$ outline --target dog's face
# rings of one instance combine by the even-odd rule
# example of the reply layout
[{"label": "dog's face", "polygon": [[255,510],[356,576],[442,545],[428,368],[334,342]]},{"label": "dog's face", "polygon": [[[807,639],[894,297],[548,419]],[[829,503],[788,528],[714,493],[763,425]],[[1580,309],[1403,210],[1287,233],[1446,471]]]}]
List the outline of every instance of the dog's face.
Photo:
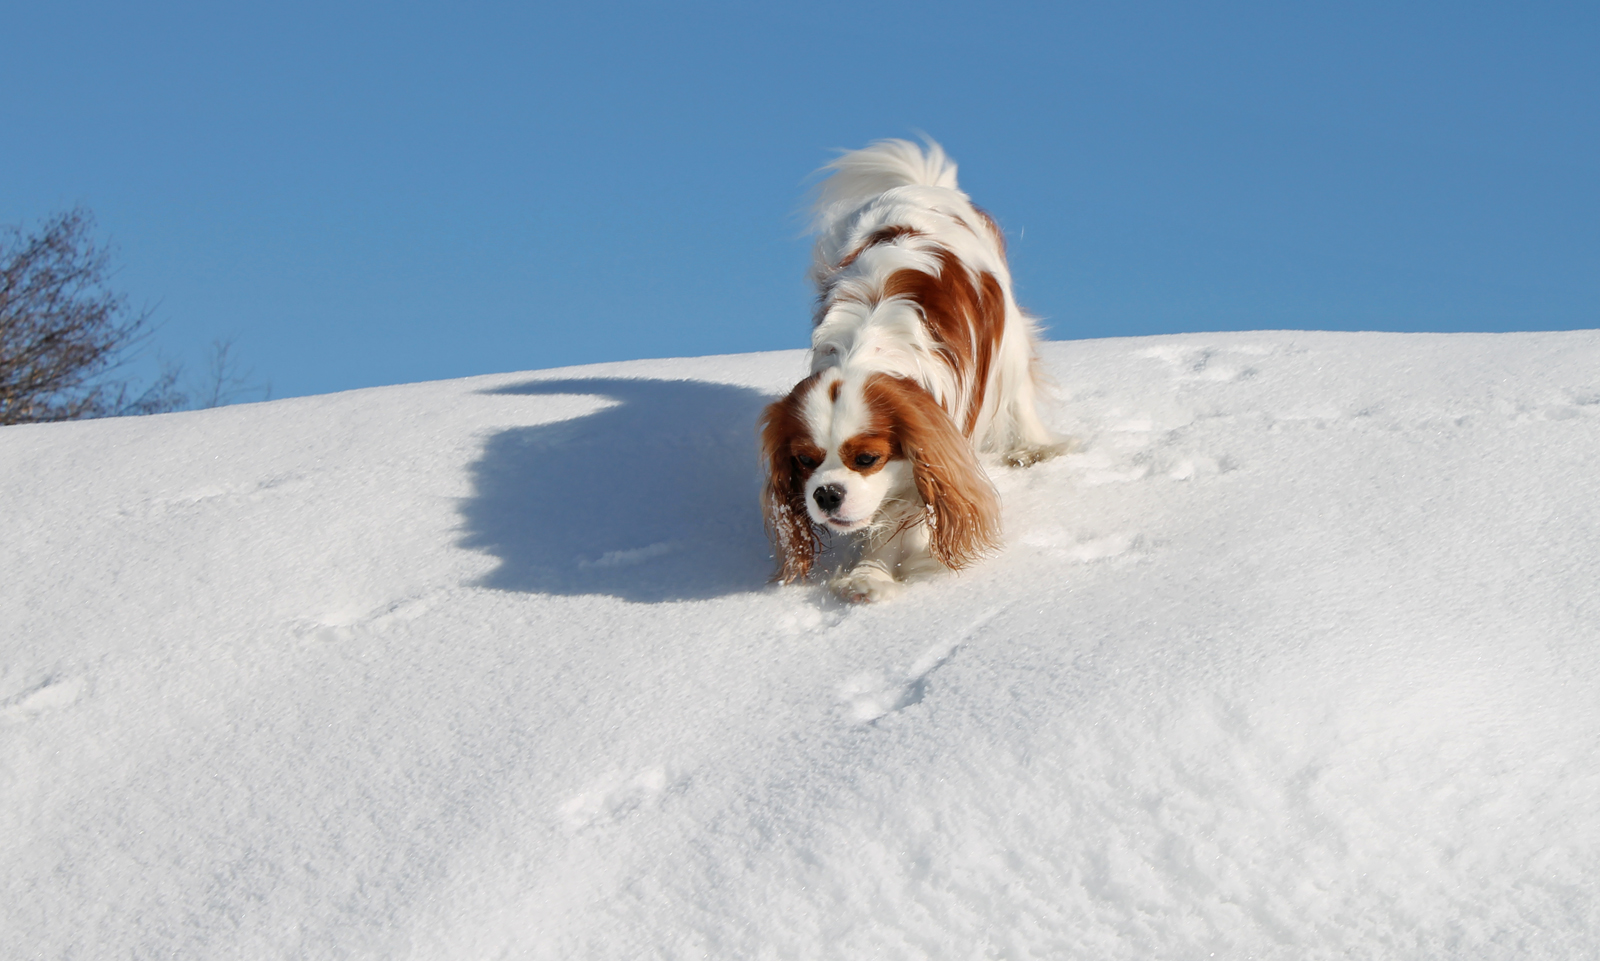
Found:
[{"label": "dog's face", "polygon": [[967,442],[938,403],[913,381],[879,372],[853,376],[836,368],[826,368],[801,381],[788,396],[767,408],[762,429],[763,451],[769,474],[764,504],[778,550],[781,580],[792,581],[808,573],[817,551],[815,527],[846,534],[865,531],[879,524],[927,521],[932,529],[932,552],[949,567],[960,567],[991,545],[998,530],[998,504]]},{"label": "dog's face", "polygon": [[895,425],[885,411],[872,409],[860,380],[851,382],[836,368],[824,370],[794,398],[805,429],[789,437],[788,452],[807,513],[812,522],[835,532],[850,533],[868,528],[879,514],[886,498],[911,493],[911,471],[897,443]]}]

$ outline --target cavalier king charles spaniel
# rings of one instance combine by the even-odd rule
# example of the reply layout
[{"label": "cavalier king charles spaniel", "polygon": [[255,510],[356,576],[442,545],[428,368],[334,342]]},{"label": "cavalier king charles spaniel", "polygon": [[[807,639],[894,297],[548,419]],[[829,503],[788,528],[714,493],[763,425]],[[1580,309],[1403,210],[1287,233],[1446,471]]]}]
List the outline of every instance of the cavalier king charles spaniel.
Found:
[{"label": "cavalier king charles spaniel", "polygon": [[857,536],[860,558],[829,583],[841,597],[858,602],[885,599],[906,579],[943,568],[960,569],[999,546],[1000,506],[978,455],[994,453],[1013,466],[1026,466],[1055,455],[1062,449],[1039,419],[1033,321],[1014,302],[1001,230],[957,185],[955,164],[930,140],[925,150],[905,140],[884,140],[837,158],[818,190],[813,227],[817,235],[811,277],[820,292],[810,348],[811,374],[765,411],[761,425],[762,454],[768,474],[762,502],[778,560],[777,580],[788,583],[807,577],[821,552],[820,531]]}]

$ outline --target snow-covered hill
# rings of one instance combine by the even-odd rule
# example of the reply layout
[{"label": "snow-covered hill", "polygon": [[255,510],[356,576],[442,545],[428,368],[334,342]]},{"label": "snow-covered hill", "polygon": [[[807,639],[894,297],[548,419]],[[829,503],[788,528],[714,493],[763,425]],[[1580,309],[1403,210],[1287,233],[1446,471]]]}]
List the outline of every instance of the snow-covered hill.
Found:
[{"label": "snow-covered hill", "polygon": [[846,608],[815,587],[774,588],[757,509],[753,418],[803,371],[800,352],[617,364],[386,388],[168,416],[0,429],[0,953],[15,958],[1293,958],[1582,958],[1600,951],[1600,334],[1408,335],[1266,332],[1048,344],[1044,354],[1062,395],[1054,422],[1080,449],[1029,471],[996,471],[1006,506],[1006,553],[878,607]]}]

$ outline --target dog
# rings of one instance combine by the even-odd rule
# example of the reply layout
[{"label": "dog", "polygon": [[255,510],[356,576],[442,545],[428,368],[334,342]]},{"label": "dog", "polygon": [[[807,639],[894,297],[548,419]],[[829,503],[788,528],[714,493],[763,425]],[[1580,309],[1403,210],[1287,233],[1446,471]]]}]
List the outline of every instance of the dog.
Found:
[{"label": "dog", "polygon": [[816,240],[810,277],[819,291],[810,351],[810,374],[762,414],[760,438],[766,481],[761,502],[779,567],[773,579],[789,584],[809,576],[822,549],[820,532],[854,535],[860,545],[858,562],[829,581],[833,590],[848,601],[869,602],[889,598],[909,579],[943,569],[959,570],[999,547],[1001,505],[978,455],[998,455],[1012,466],[1028,466],[1064,449],[1039,419],[1035,323],[1014,303],[1002,231],[957,185],[956,168],[938,144],[883,139],[825,165],[813,209]]}]

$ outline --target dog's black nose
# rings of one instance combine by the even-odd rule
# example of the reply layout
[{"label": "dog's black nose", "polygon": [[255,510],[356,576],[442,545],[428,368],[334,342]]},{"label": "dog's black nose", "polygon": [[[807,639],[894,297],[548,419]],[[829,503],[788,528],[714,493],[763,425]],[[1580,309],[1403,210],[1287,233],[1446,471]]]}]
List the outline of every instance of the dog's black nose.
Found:
[{"label": "dog's black nose", "polygon": [[828,484],[817,488],[814,492],[813,497],[818,507],[825,512],[830,513],[836,511],[844,499],[845,493],[841,485],[833,484]]}]

